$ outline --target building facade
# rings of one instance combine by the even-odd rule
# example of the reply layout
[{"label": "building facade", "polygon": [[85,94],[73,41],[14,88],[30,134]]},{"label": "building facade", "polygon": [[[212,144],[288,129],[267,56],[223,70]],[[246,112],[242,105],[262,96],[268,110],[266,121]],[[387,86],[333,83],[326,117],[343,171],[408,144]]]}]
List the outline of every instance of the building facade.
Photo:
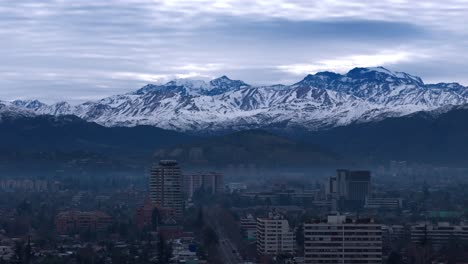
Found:
[{"label": "building facade", "polygon": [[294,233],[290,227],[288,221],[278,214],[270,213],[268,217],[264,218],[257,218],[256,229],[256,238],[257,252],[259,256],[265,255],[266,256],[275,256],[281,254],[294,254],[294,246],[295,242]]},{"label": "building facade", "polygon": [[452,239],[457,239],[461,240],[468,241],[468,225],[464,224],[457,225],[453,225],[447,222],[440,222],[436,224],[430,223],[422,223],[415,225],[411,226],[411,239],[413,243],[418,244],[426,243],[431,245],[436,248],[439,248],[448,243]]},{"label": "building facade", "polygon": [[183,213],[182,181],[182,176],[180,167],[178,165],[177,161],[173,160],[161,160],[158,166],[152,167],[149,183],[149,191],[151,202],[153,202],[158,209],[161,216],[166,219],[170,218],[176,220],[181,218]]},{"label": "building facade", "polygon": [[199,173],[184,175],[183,178],[183,183],[184,181],[183,187],[186,198],[192,198],[194,193],[200,190],[202,190],[212,195],[221,194],[224,192],[224,185],[223,174],[215,172],[210,172],[206,173]]},{"label": "building facade", "polygon": [[135,213],[134,220],[137,226],[140,230],[146,227],[152,227],[153,225],[153,213],[156,207],[154,203],[149,199],[146,199],[142,205],[138,207]]},{"label": "building facade", "polygon": [[372,198],[368,197],[365,199],[365,203],[364,207],[370,209],[387,209],[391,210],[404,208],[403,207],[403,199],[399,198]]},{"label": "building facade", "polygon": [[244,238],[248,240],[252,240],[255,241],[256,239],[257,222],[255,218],[250,214],[247,215],[247,216],[240,219],[240,226],[243,233]]},{"label": "building facade", "polygon": [[353,220],[340,215],[328,216],[327,221],[315,220],[304,224],[304,249],[305,263],[367,263],[382,264],[382,226],[376,223],[371,219],[359,219]]},{"label": "building facade", "polygon": [[110,216],[103,212],[99,211],[88,212],[76,211],[66,211],[58,214],[55,219],[57,232],[62,234],[71,232],[90,231],[95,232],[99,231],[103,231],[111,225],[113,220]]},{"label": "building facade", "polygon": [[[341,169],[337,171],[337,175],[334,177],[330,177],[327,183],[326,190],[326,194],[329,199],[335,201],[339,201],[340,207],[360,207],[364,206],[365,199],[371,195],[371,175],[370,171],[354,171]],[[333,207],[333,211],[337,210]]]}]

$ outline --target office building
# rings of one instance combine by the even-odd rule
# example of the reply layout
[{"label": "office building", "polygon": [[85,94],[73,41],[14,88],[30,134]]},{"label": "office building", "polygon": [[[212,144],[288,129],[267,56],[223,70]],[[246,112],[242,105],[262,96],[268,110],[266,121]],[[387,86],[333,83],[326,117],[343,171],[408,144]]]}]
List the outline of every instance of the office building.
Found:
[{"label": "office building", "polygon": [[151,172],[149,186],[149,191],[151,202],[153,202],[158,209],[160,214],[163,219],[172,219],[176,220],[182,217],[183,210],[182,187],[182,177],[181,170],[175,160],[161,160],[158,166],[152,167]]},{"label": "office building", "polygon": [[288,221],[281,215],[273,213],[269,213],[269,216],[265,218],[257,218],[256,232],[257,246],[257,252],[259,256],[265,255],[266,256],[275,256],[281,254],[294,254],[294,246],[295,242],[294,233],[290,227]]},{"label": "office building", "polygon": [[370,171],[355,171],[345,170],[341,170],[337,170],[337,175],[334,177],[330,177],[327,183],[326,192],[328,199],[336,201],[340,201],[339,202],[340,207],[360,207],[364,206],[365,201],[366,197],[369,197],[371,193],[371,175]]},{"label": "office building", "polygon": [[369,263],[382,264],[382,226],[378,224],[374,223],[373,219],[352,219],[339,215],[335,215],[327,217],[326,221],[319,220],[315,220],[304,224],[304,249],[305,263]]}]

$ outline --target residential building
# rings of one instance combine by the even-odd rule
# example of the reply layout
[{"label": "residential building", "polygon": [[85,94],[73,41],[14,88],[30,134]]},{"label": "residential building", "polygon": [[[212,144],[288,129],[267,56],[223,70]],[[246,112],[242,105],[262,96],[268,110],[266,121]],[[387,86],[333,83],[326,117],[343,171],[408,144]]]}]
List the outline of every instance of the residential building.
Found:
[{"label": "residential building", "polygon": [[209,172],[207,173],[199,173],[184,175],[183,177],[184,185],[183,187],[186,198],[192,198],[193,194],[197,191],[202,190],[212,195],[224,193],[224,187],[223,174],[214,172]]},{"label": "residential building", "polygon": [[76,232],[83,231],[102,231],[108,228],[112,224],[113,220],[110,216],[103,212],[99,211],[88,212],[76,211],[71,211],[62,212],[57,215],[55,220],[56,224],[57,232],[60,233]]},{"label": "residential building", "polygon": [[341,215],[328,216],[327,221],[315,220],[304,224],[304,249],[305,263],[369,263],[382,264],[382,226],[378,224],[374,223],[373,219],[351,219]]},{"label": "residential building", "polygon": [[411,239],[413,243],[419,244],[424,243],[428,243],[437,248],[447,244],[450,240],[455,238],[461,240],[468,241],[468,225],[463,223],[458,225],[454,225],[447,222],[440,222],[436,224],[428,223],[420,223],[416,225],[411,226]]},{"label": "residential building", "polygon": [[248,240],[256,240],[256,236],[257,222],[255,218],[250,214],[247,215],[247,216],[240,219],[240,226],[243,232],[244,237]]},{"label": "residential building", "polygon": [[149,199],[146,199],[144,203],[144,204],[137,208],[135,215],[135,222],[137,226],[139,229],[143,229],[145,227],[150,227],[153,225],[152,221],[153,216],[153,212],[156,207],[154,203]]},{"label": "residential building", "polygon": [[165,219],[181,219],[183,212],[182,185],[182,176],[180,167],[178,165],[177,161],[173,160],[161,160],[158,166],[152,167],[149,183],[149,192],[151,201],[155,204],[160,212],[160,215]]},{"label": "residential building", "polygon": [[294,246],[295,242],[294,233],[290,227],[288,221],[281,215],[274,213],[269,213],[268,217],[264,218],[257,218],[256,231],[257,247],[257,251],[259,255],[274,256],[281,254],[294,254]]},{"label": "residential building", "polygon": [[364,207],[370,209],[399,209],[403,208],[403,199],[399,198],[374,198],[366,197]]}]

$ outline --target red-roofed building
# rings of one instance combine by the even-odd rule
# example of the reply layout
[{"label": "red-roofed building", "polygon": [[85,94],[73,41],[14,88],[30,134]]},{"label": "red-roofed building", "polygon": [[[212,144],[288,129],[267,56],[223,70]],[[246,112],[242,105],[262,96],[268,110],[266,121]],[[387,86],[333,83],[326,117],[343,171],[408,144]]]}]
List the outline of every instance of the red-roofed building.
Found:
[{"label": "red-roofed building", "polygon": [[85,230],[98,231],[102,231],[106,229],[111,225],[113,221],[112,217],[105,213],[100,211],[85,212],[73,210],[71,211],[62,212],[57,215],[55,220],[56,224],[56,228],[58,233],[62,233],[77,232]]}]

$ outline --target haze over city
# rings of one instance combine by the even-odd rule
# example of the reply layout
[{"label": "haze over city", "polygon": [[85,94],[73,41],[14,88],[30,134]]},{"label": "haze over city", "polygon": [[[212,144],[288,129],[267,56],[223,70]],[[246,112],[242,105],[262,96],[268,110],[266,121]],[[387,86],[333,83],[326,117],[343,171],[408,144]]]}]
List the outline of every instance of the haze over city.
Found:
[{"label": "haze over city", "polygon": [[0,264],[315,264],[319,263],[390,264],[464,264],[468,259],[468,29],[468,2],[463,0],[432,1],[256,0],[124,0],[90,1],[82,0],[0,1],[0,160]]}]

